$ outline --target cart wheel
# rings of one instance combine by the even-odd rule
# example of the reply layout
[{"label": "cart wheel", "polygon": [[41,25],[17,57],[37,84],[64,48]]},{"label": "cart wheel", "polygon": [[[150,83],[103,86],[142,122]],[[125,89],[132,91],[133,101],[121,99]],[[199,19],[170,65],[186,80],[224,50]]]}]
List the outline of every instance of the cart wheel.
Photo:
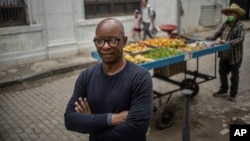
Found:
[{"label": "cart wheel", "polygon": [[182,88],[180,89],[189,89],[193,91],[192,96],[191,94],[191,98],[195,97],[198,93],[199,91],[199,87],[195,80],[193,79],[187,78],[189,79],[184,79],[181,83],[180,87]]},{"label": "cart wheel", "polygon": [[159,129],[164,129],[170,127],[174,122],[175,115],[174,113],[174,109],[173,104],[171,107],[168,103],[168,105],[164,105],[158,108],[157,112],[156,113],[156,124]]}]

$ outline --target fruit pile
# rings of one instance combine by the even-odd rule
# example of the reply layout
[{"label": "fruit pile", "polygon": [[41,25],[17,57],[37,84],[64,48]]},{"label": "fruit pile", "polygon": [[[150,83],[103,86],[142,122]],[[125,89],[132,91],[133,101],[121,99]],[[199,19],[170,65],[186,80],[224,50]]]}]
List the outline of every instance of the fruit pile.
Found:
[{"label": "fruit pile", "polygon": [[185,39],[181,39],[165,38],[154,38],[152,39],[145,40],[140,42],[143,44],[145,44],[149,46],[158,47],[170,47],[175,48],[184,47],[186,46],[185,41]]},{"label": "fruit pile", "polygon": [[138,54],[134,56],[134,57],[128,54],[127,53],[124,57],[125,59],[136,64],[147,63],[145,62],[150,62],[154,61],[154,59],[148,58],[141,54]]},{"label": "fruit pile", "polygon": [[157,48],[155,49],[150,51],[144,54],[138,54],[133,56],[128,54],[125,55],[125,59],[126,59],[137,64],[149,62],[159,59],[173,56],[183,53],[174,48]]},{"label": "fruit pile", "polygon": [[206,47],[202,45],[190,46],[192,45],[186,45],[185,47],[181,48],[179,48],[180,51],[185,52],[190,52],[200,50]]},{"label": "fruit pile", "polygon": [[159,59],[169,57],[178,55],[182,53],[183,52],[181,52],[174,48],[157,48],[154,50],[150,51],[144,55],[146,58],[147,58],[156,59],[154,60]]},{"label": "fruit pile", "polygon": [[144,44],[140,43],[133,43],[126,45],[123,49],[125,52],[130,53],[138,53],[150,50],[151,50],[153,49],[149,47]]},{"label": "fruit pile", "polygon": [[123,57],[128,60],[137,64],[148,62],[163,58],[170,57],[181,54],[186,52],[190,52],[202,49],[205,47],[203,44],[196,44],[198,43],[191,44],[187,44],[185,43],[185,39],[162,38],[156,38],[152,39],[149,39],[142,41],[138,43],[132,43],[124,47],[125,56]]}]

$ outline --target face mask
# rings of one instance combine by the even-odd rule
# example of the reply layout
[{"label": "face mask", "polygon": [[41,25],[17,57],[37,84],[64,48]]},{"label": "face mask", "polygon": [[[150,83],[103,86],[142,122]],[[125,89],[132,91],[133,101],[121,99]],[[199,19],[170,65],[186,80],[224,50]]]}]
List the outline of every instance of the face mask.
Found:
[{"label": "face mask", "polygon": [[228,22],[233,22],[235,19],[235,17],[233,16],[228,16],[227,19]]}]

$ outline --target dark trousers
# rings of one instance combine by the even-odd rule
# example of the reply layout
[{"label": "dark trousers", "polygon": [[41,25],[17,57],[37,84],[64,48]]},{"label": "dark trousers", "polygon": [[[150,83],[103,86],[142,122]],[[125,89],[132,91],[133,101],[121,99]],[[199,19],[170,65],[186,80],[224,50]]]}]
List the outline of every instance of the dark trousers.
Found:
[{"label": "dark trousers", "polygon": [[150,27],[150,23],[143,22],[143,40],[145,40],[148,35],[150,37],[148,38],[153,38],[151,34],[149,29]]},{"label": "dark trousers", "polygon": [[239,63],[232,65],[230,64],[229,60],[225,59],[220,59],[219,64],[219,71],[221,86],[220,85],[220,90],[227,91],[229,88],[228,79],[228,75],[231,71],[231,75],[230,82],[231,80],[230,92],[230,96],[234,97],[236,96],[238,92],[239,80],[239,69],[241,65],[242,61],[239,62]]}]

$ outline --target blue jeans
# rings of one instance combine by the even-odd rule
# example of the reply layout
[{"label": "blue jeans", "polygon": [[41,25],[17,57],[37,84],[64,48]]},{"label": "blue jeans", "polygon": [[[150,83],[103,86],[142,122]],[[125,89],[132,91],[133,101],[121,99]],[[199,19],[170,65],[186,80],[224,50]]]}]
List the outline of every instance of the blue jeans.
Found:
[{"label": "blue jeans", "polygon": [[143,23],[143,39],[144,41],[147,37],[148,36],[150,37],[148,38],[153,38],[151,34],[149,29],[150,25],[150,23],[144,22]]}]

